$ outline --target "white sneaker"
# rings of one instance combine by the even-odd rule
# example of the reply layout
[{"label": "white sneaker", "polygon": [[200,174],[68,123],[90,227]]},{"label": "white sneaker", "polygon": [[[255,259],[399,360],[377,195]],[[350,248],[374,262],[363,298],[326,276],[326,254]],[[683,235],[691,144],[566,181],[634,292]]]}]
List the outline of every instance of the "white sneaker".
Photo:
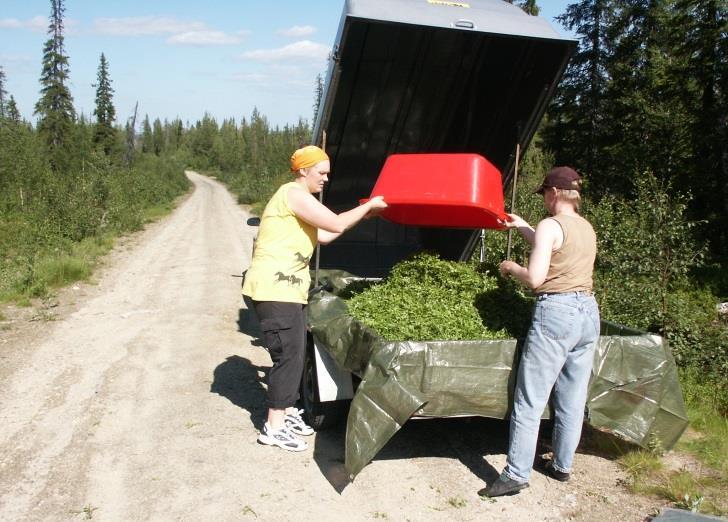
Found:
[{"label": "white sneaker", "polygon": [[284,427],[277,430],[271,429],[267,422],[266,422],[257,440],[260,443],[266,445],[275,445],[285,450],[294,452],[303,451],[308,448],[308,444],[291,432],[288,428]]},{"label": "white sneaker", "polygon": [[293,413],[286,413],[284,421],[287,428],[296,435],[307,436],[314,434],[314,429],[310,426],[306,424],[301,415],[303,414],[304,410],[295,409]]}]

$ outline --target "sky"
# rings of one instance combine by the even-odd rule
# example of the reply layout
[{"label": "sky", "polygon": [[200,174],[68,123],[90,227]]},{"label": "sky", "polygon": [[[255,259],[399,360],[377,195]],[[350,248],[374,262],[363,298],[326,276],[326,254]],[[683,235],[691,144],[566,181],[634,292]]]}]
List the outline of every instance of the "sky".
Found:
[{"label": "sky", "polygon": [[[64,0],[64,42],[70,70],[69,86],[77,113],[92,118],[99,61],[103,52],[108,63],[118,123],[126,123],[138,102],[138,122],[148,115],[150,119],[171,120],[179,117],[185,124],[193,124],[207,113],[218,120],[249,117],[255,107],[274,127],[312,118],[316,75],[326,73],[328,53],[335,40],[344,0]],[[5,90],[16,99],[22,118],[35,122],[34,106],[39,97],[42,55],[50,16],[51,0],[0,0],[0,64],[6,75]],[[574,0],[540,0],[541,13],[561,35],[567,33],[553,20]]]}]

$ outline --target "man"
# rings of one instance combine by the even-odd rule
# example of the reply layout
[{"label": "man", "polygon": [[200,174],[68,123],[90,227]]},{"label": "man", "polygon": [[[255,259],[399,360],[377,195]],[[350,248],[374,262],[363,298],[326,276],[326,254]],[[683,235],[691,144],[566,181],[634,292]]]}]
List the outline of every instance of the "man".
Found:
[{"label": "man", "polygon": [[599,329],[599,315],[598,306],[592,294],[592,276],[596,250],[596,236],[589,222],[578,214],[582,181],[578,173],[569,167],[556,167],[547,174],[537,193],[542,194],[550,217],[539,222],[535,230],[519,216],[511,213],[507,227],[516,228],[533,247],[527,268],[508,260],[500,264],[501,275],[511,275],[534,290],[537,296],[530,328],[525,341],[519,367],[510,426],[510,440],[506,467],[498,479],[479,493],[491,497],[514,494],[527,487],[535,455],[540,419],[551,394],[554,415],[553,444],[553,459],[543,464],[542,471],[558,481],[569,480],[575,451],[580,439],[587,391]]}]

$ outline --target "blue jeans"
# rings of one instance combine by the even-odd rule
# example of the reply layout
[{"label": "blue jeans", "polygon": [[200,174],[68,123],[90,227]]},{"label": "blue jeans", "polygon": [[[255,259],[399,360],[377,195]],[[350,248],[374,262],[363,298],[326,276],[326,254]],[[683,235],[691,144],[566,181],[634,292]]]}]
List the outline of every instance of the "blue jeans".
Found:
[{"label": "blue jeans", "polygon": [[552,403],[554,418],[553,441],[553,465],[556,470],[569,473],[571,469],[574,455],[580,439],[588,385],[591,374],[595,349],[599,334],[599,309],[594,297],[583,293],[572,293],[542,295],[538,297],[533,311],[532,322],[524,345],[519,367],[510,424],[510,441],[506,467],[503,473],[507,477],[520,482],[527,482],[533,465],[536,449],[540,420],[553,389]]}]

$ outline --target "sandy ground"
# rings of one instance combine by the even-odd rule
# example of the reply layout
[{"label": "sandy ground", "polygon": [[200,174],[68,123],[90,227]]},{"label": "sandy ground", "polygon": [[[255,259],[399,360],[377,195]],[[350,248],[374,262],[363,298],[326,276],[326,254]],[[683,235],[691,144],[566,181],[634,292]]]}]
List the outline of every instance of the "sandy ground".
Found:
[{"label": "sandy ground", "polygon": [[0,521],[89,520],[109,521],[166,520],[322,520],[454,520],[537,521],[578,520],[642,521],[655,514],[660,502],[631,495],[619,484],[625,477],[615,462],[582,452],[577,455],[572,482],[562,484],[534,472],[530,488],[516,496],[484,501],[476,493],[504,467],[508,423],[478,419],[417,420],[408,423],[351,484],[344,481],[342,429],[315,434],[306,452],[294,454],[255,443],[264,415],[265,373],[272,364],[241,301],[239,275],[248,264],[256,228],[248,225],[248,216],[219,182],[188,172],[196,189],[171,216],[120,242],[93,283],[73,285],[41,307],[18,309],[6,306],[0,336]]}]

